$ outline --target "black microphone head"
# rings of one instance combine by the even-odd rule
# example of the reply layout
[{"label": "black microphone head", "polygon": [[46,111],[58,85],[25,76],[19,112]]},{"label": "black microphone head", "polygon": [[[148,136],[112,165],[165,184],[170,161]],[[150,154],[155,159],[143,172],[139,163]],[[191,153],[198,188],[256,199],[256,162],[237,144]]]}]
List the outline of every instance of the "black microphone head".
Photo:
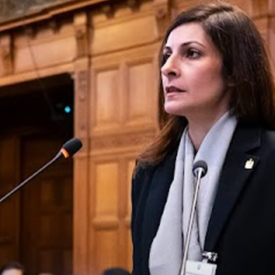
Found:
[{"label": "black microphone head", "polygon": [[65,158],[72,157],[75,153],[79,151],[82,146],[82,143],[80,139],[76,138],[73,138],[68,141],[62,146],[61,152]]},{"label": "black microphone head", "polygon": [[193,166],[193,173],[196,178],[198,176],[198,172],[201,170],[202,171],[201,176],[202,177],[206,175],[208,167],[207,169],[207,163],[205,161],[201,160],[200,160],[196,162],[195,162]]}]

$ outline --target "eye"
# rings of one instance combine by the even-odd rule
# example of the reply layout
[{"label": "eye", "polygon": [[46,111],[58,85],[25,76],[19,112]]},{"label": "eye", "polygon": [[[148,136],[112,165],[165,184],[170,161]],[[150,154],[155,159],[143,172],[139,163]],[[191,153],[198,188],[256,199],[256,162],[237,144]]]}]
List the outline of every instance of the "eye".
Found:
[{"label": "eye", "polygon": [[171,55],[171,52],[164,52],[162,55],[162,57],[161,64],[164,65]]},{"label": "eye", "polygon": [[200,51],[199,51],[195,49],[188,49],[186,53],[186,57],[193,59],[196,59],[200,57],[201,55]]}]

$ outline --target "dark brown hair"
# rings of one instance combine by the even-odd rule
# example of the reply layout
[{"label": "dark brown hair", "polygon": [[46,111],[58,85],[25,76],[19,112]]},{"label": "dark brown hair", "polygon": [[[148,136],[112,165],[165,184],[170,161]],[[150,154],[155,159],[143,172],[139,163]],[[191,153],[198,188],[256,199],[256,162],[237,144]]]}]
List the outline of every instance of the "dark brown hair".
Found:
[{"label": "dark brown hair", "polygon": [[[170,33],[176,28],[184,24],[191,23],[199,23],[221,54],[223,65],[223,74],[231,94],[231,98],[230,107],[239,121],[247,124],[258,125],[266,129],[275,129],[275,112],[273,95],[274,91],[274,86],[271,68],[264,42],[256,27],[250,18],[240,9],[227,3],[220,3],[215,3],[200,5],[183,12],[176,17],[168,29],[165,35],[160,53],[160,68],[164,63],[162,56],[162,49],[166,42]],[[158,115],[160,132],[156,139],[146,151],[139,156],[139,162],[143,163],[156,164],[160,162],[170,153],[176,149],[183,131],[187,124],[187,120],[183,117],[167,114],[164,109],[164,98],[162,84],[160,80]]]}]

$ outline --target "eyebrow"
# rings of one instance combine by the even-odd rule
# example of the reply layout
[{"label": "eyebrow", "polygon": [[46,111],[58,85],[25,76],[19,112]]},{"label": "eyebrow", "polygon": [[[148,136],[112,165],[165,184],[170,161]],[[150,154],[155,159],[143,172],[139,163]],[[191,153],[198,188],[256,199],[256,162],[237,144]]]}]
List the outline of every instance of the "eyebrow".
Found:
[{"label": "eyebrow", "polygon": [[[205,48],[205,44],[204,46],[202,43],[195,41],[189,41],[184,43],[183,43],[179,46],[182,48],[183,48],[190,45],[191,44],[197,44]],[[165,45],[163,49],[165,50],[166,49],[171,49],[171,47],[170,47],[166,45]]]}]

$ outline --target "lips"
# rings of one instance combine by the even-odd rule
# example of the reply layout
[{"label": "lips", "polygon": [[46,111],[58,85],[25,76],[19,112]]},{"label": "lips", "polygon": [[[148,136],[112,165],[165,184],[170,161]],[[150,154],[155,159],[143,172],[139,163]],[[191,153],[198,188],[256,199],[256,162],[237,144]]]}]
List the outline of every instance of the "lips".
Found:
[{"label": "lips", "polygon": [[180,93],[185,92],[185,91],[176,87],[172,86],[168,87],[166,87],[166,92],[167,94],[174,93]]}]

